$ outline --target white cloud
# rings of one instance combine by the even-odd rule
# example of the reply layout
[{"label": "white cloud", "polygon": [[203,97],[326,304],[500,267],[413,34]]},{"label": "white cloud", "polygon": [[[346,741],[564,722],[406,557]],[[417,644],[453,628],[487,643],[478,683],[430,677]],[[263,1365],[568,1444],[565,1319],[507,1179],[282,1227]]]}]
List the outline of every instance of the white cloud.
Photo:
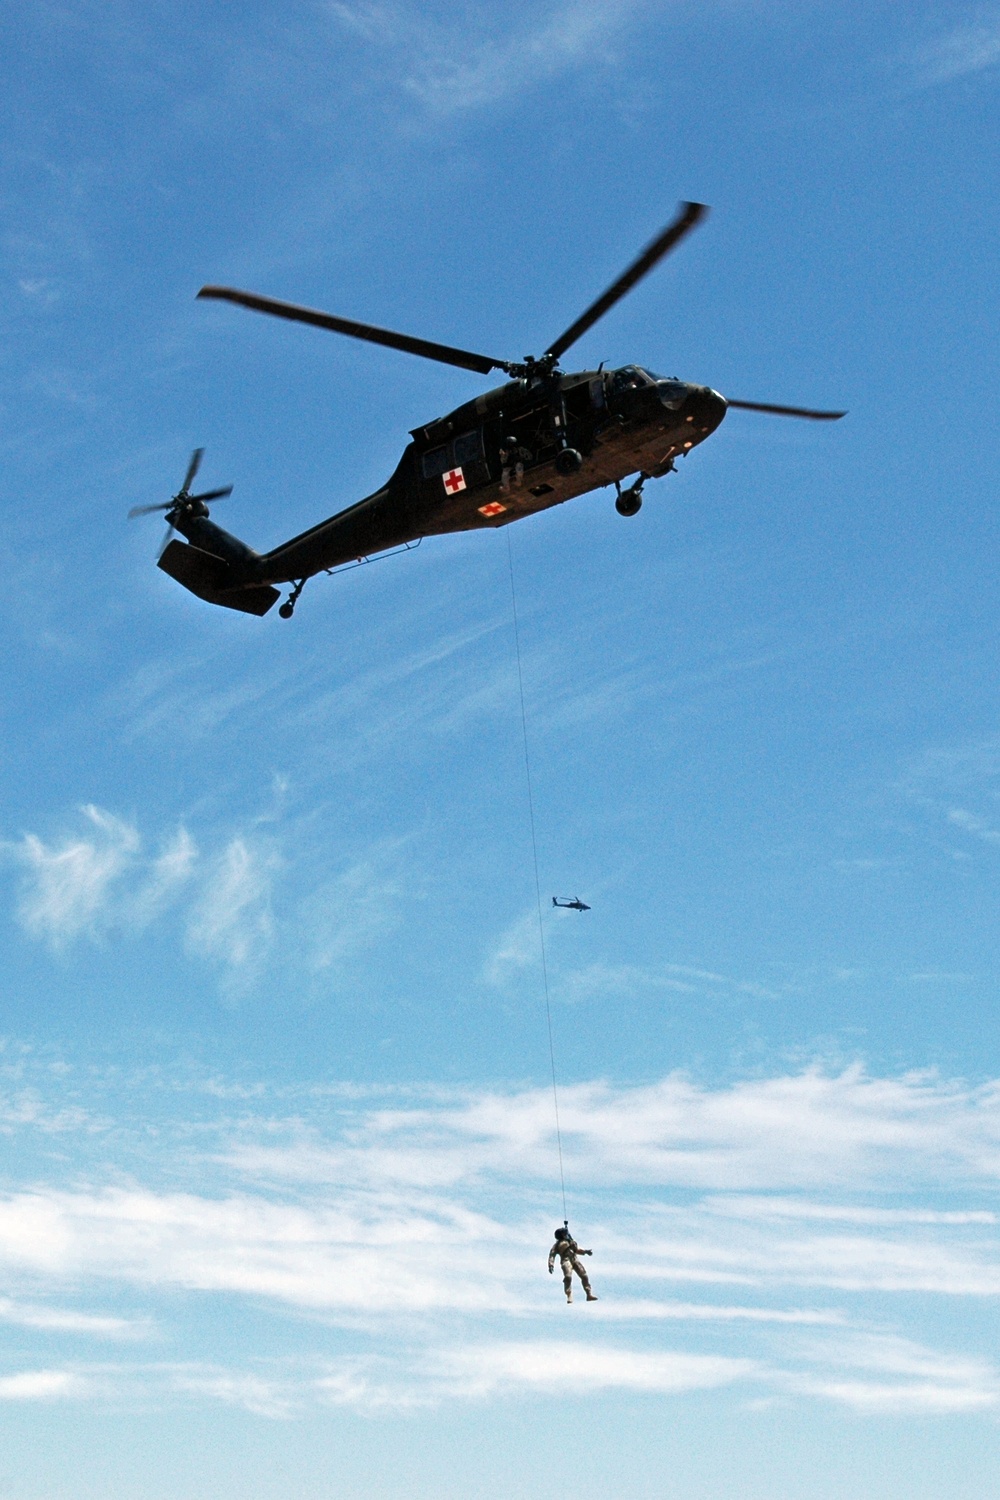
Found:
[{"label": "white cloud", "polygon": [[48,277],[19,277],[17,283],[20,291],[27,298],[39,302],[43,305],[48,306],[59,300],[60,291]]},{"label": "white cloud", "polygon": [[340,24],[366,43],[396,60],[396,85],[431,114],[441,116],[496,103],[578,65],[608,64],[630,21],[644,8],[641,0],[570,0],[525,10],[520,17],[510,8],[499,25],[496,12],[484,7],[476,24],[475,13],[464,12],[461,24],[449,24],[409,5],[356,1],[330,4],[330,11]]},{"label": "white cloud", "polygon": [[996,1409],[998,1403],[995,1376],[991,1376],[989,1388],[933,1382],[915,1382],[900,1383],[851,1380],[819,1380],[799,1381],[796,1386],[798,1393],[823,1396],[867,1414],[878,1415],[936,1415]]},{"label": "white cloud", "polygon": [[799,1219],[874,1225],[995,1225],[998,1221],[997,1213],[987,1210],[959,1211],[946,1210],[881,1208],[848,1204],[823,1204],[792,1198],[757,1198],[744,1193],[735,1198],[706,1199],[706,1206],[723,1214],[735,1212],[742,1218]]},{"label": "white cloud", "polygon": [[610,1346],[560,1340],[503,1341],[439,1354],[440,1365],[466,1395],[484,1397],[500,1390],[526,1388],[548,1393],[553,1389],[555,1374],[579,1394],[614,1389],[675,1394],[685,1391],[723,1386],[756,1374],[759,1367],[748,1359],[679,1353],[675,1351],[650,1353]]},{"label": "white cloud", "polygon": [[44,1400],[81,1394],[84,1389],[83,1383],[75,1373],[62,1370],[38,1370],[0,1377],[0,1401],[23,1401]]},{"label": "white cloud", "polygon": [[93,1337],[119,1339],[145,1336],[149,1330],[148,1323],[120,1317],[88,1313],[66,1308],[20,1303],[8,1298],[0,1298],[0,1321],[25,1328],[60,1333],[75,1333]]},{"label": "white cloud", "polygon": [[19,844],[6,846],[25,871],[18,910],[20,922],[32,936],[48,940],[56,948],[85,933],[95,933],[106,911],[111,889],[132,865],[141,844],[135,827],[90,804],[81,809],[93,832],[87,837],[69,838],[52,847],[34,834],[25,834]]},{"label": "white cloud", "polygon": [[572,1004],[621,997],[633,997],[644,992],[684,995],[713,994],[769,994],[762,986],[733,980],[717,973],[674,964],[660,964],[656,966],[613,965],[598,961],[577,969],[560,969],[554,976],[553,991],[561,1001]]},{"label": "white cloud", "polygon": [[840,1326],[846,1322],[844,1314],[836,1309],[781,1308],[734,1304],[678,1302],[668,1300],[626,1299],[615,1296],[614,1301],[602,1300],[588,1312],[588,1318],[597,1323],[609,1322],[647,1321],[708,1322],[719,1323],[744,1322],[793,1326]]},{"label": "white cloud", "polygon": [[541,953],[539,923],[537,909],[533,907],[509,925],[494,945],[484,961],[481,974],[482,980],[491,986],[505,987],[527,970],[536,970],[541,977]]},{"label": "white cloud", "polygon": [[[545,1089],[513,1094],[440,1095],[390,1107],[341,1104],[327,1131],[248,1112],[241,1128],[226,1127],[215,1159],[221,1176],[214,1192],[162,1193],[147,1188],[23,1191],[0,1200],[0,1262],[44,1275],[80,1275],[264,1296],[278,1302],[336,1310],[529,1307],[535,1297],[538,1226],[505,1208],[511,1192],[536,1198],[553,1163],[551,1097]],[[709,1090],[675,1078],[643,1089],[593,1084],[563,1091],[565,1142],[570,1179],[617,1204],[602,1231],[601,1270],[620,1284],[691,1281],[724,1286],[918,1290],[987,1296],[1000,1293],[1000,1267],[992,1251],[995,1214],[985,1208],[881,1207],[856,1201],[859,1192],[909,1191],[914,1183],[963,1183],[968,1191],[997,1184],[1000,1095],[995,1088],[965,1089],[918,1077],[881,1081],[850,1070],[832,1077],[815,1072]],[[506,1249],[480,1277],[454,1276],[454,1265],[498,1242]],[[662,1198],[664,1188],[704,1194],[693,1203]],[[784,1191],[780,1199],[745,1191],[754,1184]],[[818,1188],[848,1199],[816,1200]],[[807,1180],[813,1196],[794,1195]]]},{"label": "white cloud", "polygon": [[198,850],[193,839],[186,829],[181,827],[152,862],[134,897],[133,912],[135,924],[141,928],[158,918],[193,876],[198,858]]},{"label": "white cloud", "polygon": [[[770,994],[759,985],[745,983],[705,969],[669,963],[647,966],[631,964],[612,964],[599,960],[576,968],[560,962],[560,946],[571,934],[579,915],[543,906],[542,914],[547,972],[552,998],[569,1005],[647,994],[687,995],[731,993]],[[534,977],[541,985],[541,947],[538,910],[533,904],[506,927],[487,952],[479,974],[481,982],[500,989],[514,988],[526,974]]]},{"label": "white cloud", "polygon": [[16,914],[26,933],[59,951],[78,939],[103,940],[113,932],[140,933],[177,906],[190,886],[194,897],[185,906],[189,950],[238,971],[254,971],[270,947],[274,928],[271,906],[272,884],[281,860],[257,837],[236,835],[215,854],[203,854],[184,826],[163,841],[159,853],[147,855],[141,834],[133,824],[97,806],[82,807],[88,831],[49,844],[32,832],[1,847],[23,872]]},{"label": "white cloud", "polygon": [[175,1397],[223,1402],[272,1420],[295,1417],[312,1407],[334,1405],[374,1413],[530,1394],[532,1399],[579,1400],[616,1390],[666,1398],[690,1392],[732,1389],[758,1400],[779,1396],[832,1402],[869,1415],[917,1416],[995,1412],[1000,1404],[1000,1373],[990,1360],[949,1355],[899,1337],[836,1329],[810,1343],[787,1344],[780,1359],[671,1349],[648,1350],[574,1333],[525,1339],[472,1337],[453,1344],[406,1344],[392,1351],[332,1358],[246,1358],[241,1367],[210,1363],[79,1366],[71,1370],[38,1370],[0,1378],[0,1399],[36,1400],[76,1396],[136,1397],[160,1404]]},{"label": "white cloud", "polygon": [[976,18],[966,21],[912,53],[909,60],[921,84],[929,85],[944,83],[994,67],[1000,60],[1000,16],[993,7]]},{"label": "white cloud", "polygon": [[930,816],[942,831],[960,834],[962,840],[948,839],[953,857],[967,857],[968,839],[974,839],[991,847],[1000,843],[1000,830],[996,825],[997,802],[1000,797],[1000,740],[990,737],[954,746],[929,748],[911,762],[901,778],[898,788],[909,802]]},{"label": "white cloud", "polygon": [[225,984],[246,984],[258,977],[281,932],[285,948],[308,975],[324,974],[370,950],[397,922],[400,897],[415,895],[415,879],[403,875],[405,839],[385,840],[350,860],[331,878],[327,873],[307,897],[279,918],[276,911],[279,880],[286,866],[281,850],[292,834],[274,818],[257,817],[245,831],[198,842],[184,825],[162,838],[155,853],[134,824],[93,805],[84,806],[85,832],[49,843],[31,832],[16,842],[0,843],[0,854],[21,871],[17,918],[28,935],[60,952],[78,940],[104,941],[113,936],[134,936],[173,916],[181,924],[187,952],[223,967]]},{"label": "white cloud", "polygon": [[[920,1075],[876,1079],[856,1068],[829,1075],[818,1070],[709,1088],[675,1077],[641,1088],[592,1083],[564,1091],[571,1209],[595,1254],[590,1267],[599,1302],[565,1308],[558,1279],[544,1271],[556,1193],[550,1096],[546,1090],[483,1091],[316,1089],[283,1096],[240,1090],[235,1121],[231,1091],[214,1081],[198,1093],[203,1116],[156,1126],[157,1149],[188,1190],[155,1184],[148,1132],[95,1135],[89,1157],[86,1130],[59,1144],[67,1180],[25,1185],[0,1196],[0,1274],[9,1292],[0,1316],[38,1338],[124,1337],[173,1326],[176,1306],[225,1306],[227,1327],[245,1311],[253,1331],[244,1368],[196,1361],[146,1370],[159,1399],[203,1396],[278,1417],[320,1401],[374,1410],[542,1389],[556,1347],[576,1392],[744,1388],[886,1412],[993,1411],[1000,1383],[990,1350],[969,1344],[971,1324],[959,1321],[956,1349],[929,1347],[945,1340],[942,1303],[971,1298],[985,1311],[1000,1301],[995,1193],[1000,1173],[1000,1086],[971,1087]],[[268,1361],[267,1326],[296,1318],[301,1356],[295,1369]],[[152,1304],[144,1317],[66,1309],[66,1299],[122,1297]],[[45,1129],[45,1097],[36,1111],[5,1127],[26,1134]],[[90,1395],[101,1383],[90,1371],[84,1387]]]},{"label": "white cloud", "polygon": [[189,833],[182,827],[151,860],[143,854],[143,839],[134,824],[90,803],[81,808],[88,830],[49,845],[34,833],[26,833],[19,842],[2,846],[23,872],[17,913],[24,930],[58,950],[81,937],[100,938],[114,928],[141,929],[163,912],[194,873],[198,852]]},{"label": "white cloud", "polygon": [[807,1349],[803,1368],[787,1373],[787,1387],[801,1395],[820,1396],[868,1414],[928,1415],[995,1410],[1000,1404],[1000,1371],[986,1359],[955,1356],[931,1350],[911,1340],[880,1334],[848,1332]]},{"label": "white cloud", "polygon": [[[1000,1171],[1000,1085],[973,1088],[918,1074],[879,1080],[856,1066],[832,1075],[816,1067],[794,1075],[736,1083],[727,1089],[707,1089],[677,1074],[649,1086],[616,1088],[601,1082],[562,1087],[559,1093],[564,1147],[569,1175],[597,1187],[626,1182],[740,1190],[844,1185],[854,1189],[877,1188],[910,1172],[920,1181],[930,1173],[962,1183],[996,1181]],[[555,1146],[551,1094],[541,1088],[515,1094],[485,1093],[441,1098],[426,1112],[418,1108],[374,1111],[350,1155],[356,1169],[363,1162],[368,1181],[460,1182],[488,1176],[507,1181],[533,1175]],[[279,1147],[273,1161],[294,1170],[296,1148]],[[330,1170],[343,1170],[342,1152],[334,1151]],[[305,1142],[307,1154],[315,1153],[315,1143]]]},{"label": "white cloud", "polygon": [[178,1392],[192,1395],[202,1401],[206,1398],[237,1406],[256,1415],[271,1418],[286,1418],[294,1413],[294,1397],[289,1388],[290,1382],[281,1382],[251,1373],[212,1369],[189,1368],[169,1373],[170,1385]]},{"label": "white cloud", "polygon": [[359,954],[370,950],[377,940],[393,929],[398,919],[399,899],[407,888],[400,866],[400,856],[404,845],[399,841],[387,841],[350,865],[337,876],[318,887],[302,906],[300,927],[308,934],[309,966],[316,974],[334,970]]},{"label": "white cloud", "polygon": [[950,808],[947,813],[948,821],[956,826],[988,843],[995,843],[1000,842],[1000,832],[990,826],[974,814],[963,808]]},{"label": "white cloud", "polygon": [[232,840],[206,870],[199,900],[195,904],[187,928],[188,941],[192,951],[208,958],[219,960],[235,969],[253,968],[262,961],[272,942],[274,927],[271,905],[272,883],[279,861],[273,851],[253,846],[240,836]]}]

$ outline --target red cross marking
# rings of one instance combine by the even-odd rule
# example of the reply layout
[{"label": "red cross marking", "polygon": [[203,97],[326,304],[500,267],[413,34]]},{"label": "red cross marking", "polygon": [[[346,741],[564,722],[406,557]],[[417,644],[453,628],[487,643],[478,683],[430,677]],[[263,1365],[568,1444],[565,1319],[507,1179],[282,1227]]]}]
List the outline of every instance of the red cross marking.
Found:
[{"label": "red cross marking", "polygon": [[494,501],[478,508],[480,514],[486,517],[492,517],[505,512],[507,507],[498,501]]},{"label": "red cross marking", "polygon": [[443,476],[443,482],[446,493],[453,494],[466,489],[466,484],[462,468],[458,467],[447,472]]}]

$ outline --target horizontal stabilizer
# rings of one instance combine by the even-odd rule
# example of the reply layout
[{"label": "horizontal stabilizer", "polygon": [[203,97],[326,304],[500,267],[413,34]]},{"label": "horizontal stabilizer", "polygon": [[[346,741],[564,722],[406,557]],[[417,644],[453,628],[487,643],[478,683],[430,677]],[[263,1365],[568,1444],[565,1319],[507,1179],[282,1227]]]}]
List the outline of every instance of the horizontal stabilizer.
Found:
[{"label": "horizontal stabilizer", "polygon": [[170,542],[159,559],[159,567],[195,595],[208,602],[263,617],[280,597],[280,592],[273,587],[262,585],[241,589],[232,587],[232,569],[224,560],[191,545],[175,540]]}]

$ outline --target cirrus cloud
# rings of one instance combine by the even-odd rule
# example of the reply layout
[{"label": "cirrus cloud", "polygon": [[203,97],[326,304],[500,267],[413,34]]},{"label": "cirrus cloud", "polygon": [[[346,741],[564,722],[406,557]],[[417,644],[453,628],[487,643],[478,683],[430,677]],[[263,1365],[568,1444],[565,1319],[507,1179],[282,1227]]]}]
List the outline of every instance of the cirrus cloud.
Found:
[{"label": "cirrus cloud", "polygon": [[[710,1087],[675,1076],[641,1088],[594,1081],[565,1090],[565,1144],[574,1214],[586,1236],[600,1301],[567,1308],[545,1269],[553,1196],[551,1096],[544,1090],[361,1089],[338,1085],[279,1091],[227,1089],[221,1081],[125,1080],[136,1128],[87,1113],[87,1082],[70,1091],[71,1069],[35,1078],[36,1110],[2,1109],[12,1160],[21,1141],[50,1135],[45,1090],[60,1090],[79,1123],[46,1170],[0,1194],[0,1269],[9,1292],[0,1313],[30,1340],[141,1339],[160,1329],[190,1340],[182,1364],[64,1364],[68,1380],[48,1393],[87,1396],[141,1386],[157,1401],[211,1398],[277,1418],[323,1403],[375,1410],[553,1392],[546,1374],[557,1356],[578,1397],[614,1389],[667,1397],[688,1389],[831,1401],[870,1413],[995,1412],[1000,1406],[1000,1380],[987,1332],[1000,1304],[1000,1255],[994,1199],[999,1180],[1000,1089],[917,1075],[875,1078],[857,1067],[827,1074],[819,1069]],[[227,1329],[246,1317],[247,1357],[233,1364],[214,1335],[213,1308]],[[303,1352],[290,1364],[265,1330],[294,1318]],[[949,1338],[943,1309],[974,1302],[982,1341],[962,1322]]]}]

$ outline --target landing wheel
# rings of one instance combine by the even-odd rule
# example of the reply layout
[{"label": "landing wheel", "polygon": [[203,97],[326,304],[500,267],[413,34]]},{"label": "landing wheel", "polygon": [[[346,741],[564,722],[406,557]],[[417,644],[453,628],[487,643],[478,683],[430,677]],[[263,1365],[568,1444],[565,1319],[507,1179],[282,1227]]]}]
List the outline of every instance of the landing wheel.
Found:
[{"label": "landing wheel", "polygon": [[583,465],[583,457],[577,450],[570,448],[565,448],[558,453],[555,460],[555,468],[560,475],[567,476],[577,473]]},{"label": "landing wheel", "polygon": [[615,502],[615,507],[619,514],[625,517],[631,517],[638,513],[642,504],[641,492],[635,488],[630,488],[619,494]]},{"label": "landing wheel", "polygon": [[284,619],[291,619],[297,602],[308,579],[302,577],[294,586],[287,599],[279,608],[279,615]]}]

